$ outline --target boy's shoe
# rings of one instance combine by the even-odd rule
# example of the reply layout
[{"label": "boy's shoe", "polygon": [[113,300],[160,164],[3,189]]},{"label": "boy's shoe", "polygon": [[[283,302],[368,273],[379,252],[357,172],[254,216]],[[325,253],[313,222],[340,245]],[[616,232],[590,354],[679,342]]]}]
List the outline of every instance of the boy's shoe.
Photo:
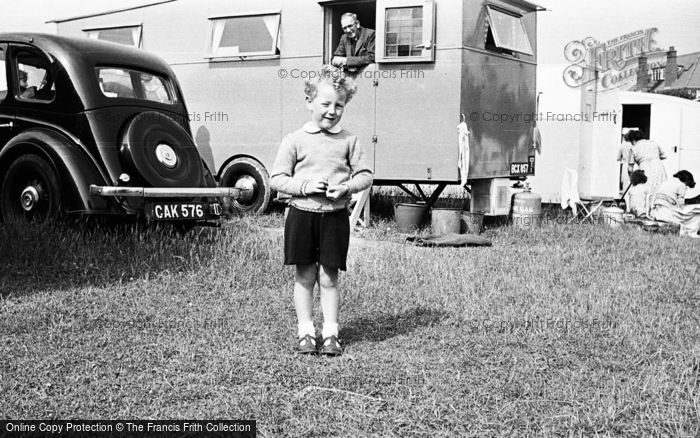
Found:
[{"label": "boy's shoe", "polygon": [[317,353],[316,343],[316,339],[311,335],[306,335],[298,339],[297,350],[298,354],[313,354]]},{"label": "boy's shoe", "polygon": [[325,355],[332,356],[337,356],[342,355],[342,349],[336,336],[334,335],[323,339],[323,345],[320,352]]}]

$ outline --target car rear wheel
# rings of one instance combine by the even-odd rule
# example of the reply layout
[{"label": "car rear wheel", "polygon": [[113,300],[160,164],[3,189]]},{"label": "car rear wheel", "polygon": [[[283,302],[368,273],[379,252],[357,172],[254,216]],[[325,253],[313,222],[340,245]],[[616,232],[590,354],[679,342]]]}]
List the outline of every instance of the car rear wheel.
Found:
[{"label": "car rear wheel", "polygon": [[0,191],[0,211],[4,222],[16,220],[33,221],[43,221],[58,217],[61,211],[61,192],[57,175],[51,164],[44,159],[34,154],[27,154],[19,157],[10,165],[3,179]]},{"label": "car rear wheel", "polygon": [[261,214],[268,208],[271,196],[271,189],[269,176],[264,166],[254,159],[246,157],[241,157],[233,160],[225,167],[221,174],[221,181],[223,186],[252,190],[253,194],[249,199],[245,200],[238,199],[233,201],[232,205],[235,211],[243,213]]}]

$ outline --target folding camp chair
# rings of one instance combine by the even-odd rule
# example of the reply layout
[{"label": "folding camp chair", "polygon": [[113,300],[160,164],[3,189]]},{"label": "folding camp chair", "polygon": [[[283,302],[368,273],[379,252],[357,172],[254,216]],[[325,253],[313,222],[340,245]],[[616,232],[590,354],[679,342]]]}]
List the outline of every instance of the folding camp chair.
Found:
[{"label": "folding camp chair", "polygon": [[368,227],[370,220],[370,204],[371,186],[369,188],[359,193],[353,194],[351,202],[352,211],[350,217],[350,226],[352,230],[358,223],[364,227]]},{"label": "folding camp chair", "polygon": [[[578,223],[582,223],[588,220],[592,220],[593,215],[602,205],[605,199],[588,199],[582,200],[579,195],[578,190],[578,175],[576,171],[566,167],[563,178],[560,192],[561,200],[561,205],[562,209],[571,208],[573,216],[567,223],[575,221],[579,216],[579,214],[583,216]],[[582,210],[579,212],[579,206]]]}]

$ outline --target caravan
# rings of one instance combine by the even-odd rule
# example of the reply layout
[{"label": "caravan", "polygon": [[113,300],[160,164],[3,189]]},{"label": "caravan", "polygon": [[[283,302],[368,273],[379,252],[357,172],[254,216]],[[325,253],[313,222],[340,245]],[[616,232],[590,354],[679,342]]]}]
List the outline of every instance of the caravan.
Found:
[{"label": "caravan", "polygon": [[[376,30],[376,61],[355,73],[359,91],[345,115],[343,123],[367,145],[373,160],[375,185],[436,184],[431,203],[447,185],[469,180],[474,193],[497,194],[478,200],[487,214],[507,213],[510,207],[508,179],[534,173],[533,132],[535,126],[536,26],[536,5],[523,0],[396,0],[315,1],[267,0],[252,1],[176,0],[88,16],[56,20],[59,34],[109,40],[155,52],[168,62],[177,75],[188,102],[190,123],[199,150],[222,185],[255,189],[249,202],[237,201],[236,206],[243,211],[262,212],[271,200],[269,171],[282,137],[302,125],[309,117],[303,110],[303,80],[316,75],[322,65],[329,62],[342,34],[339,17],[346,12],[355,12],[362,26]],[[470,134],[461,151],[457,126],[464,121]],[[470,158],[460,171],[460,152]]]}]

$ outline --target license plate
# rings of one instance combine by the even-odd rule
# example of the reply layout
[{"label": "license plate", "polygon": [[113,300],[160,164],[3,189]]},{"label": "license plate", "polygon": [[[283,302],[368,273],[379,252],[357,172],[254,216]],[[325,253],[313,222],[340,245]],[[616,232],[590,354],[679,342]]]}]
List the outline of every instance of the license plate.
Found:
[{"label": "license plate", "polygon": [[530,163],[528,161],[527,163],[523,162],[524,163],[510,163],[510,176],[524,176],[529,174],[530,167]]},{"label": "license plate", "polygon": [[217,203],[170,203],[146,202],[146,218],[150,220],[161,221],[196,220],[203,220],[215,218],[221,215],[221,205]]}]

